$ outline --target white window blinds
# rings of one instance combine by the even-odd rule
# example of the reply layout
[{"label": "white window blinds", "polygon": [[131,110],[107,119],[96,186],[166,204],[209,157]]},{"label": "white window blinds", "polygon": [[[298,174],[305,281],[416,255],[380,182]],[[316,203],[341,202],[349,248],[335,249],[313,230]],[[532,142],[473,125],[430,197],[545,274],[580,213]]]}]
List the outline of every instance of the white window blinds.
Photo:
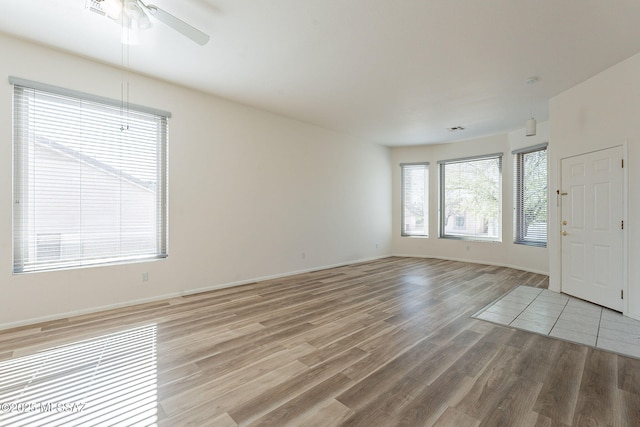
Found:
[{"label": "white window blinds", "polygon": [[18,79],[13,79],[14,91],[14,213],[13,227],[14,272],[19,273],[167,257],[167,127],[168,115],[118,106],[118,102],[81,94],[40,84],[29,85]]},{"label": "white window blinds", "polygon": [[515,243],[539,246],[546,246],[547,238],[547,144],[536,146],[514,151],[515,223]]},{"label": "white window blinds", "polygon": [[446,238],[501,241],[501,182],[502,152],[485,156],[439,161],[440,167],[440,236]]},{"label": "white window blinds", "polygon": [[402,194],[402,236],[428,236],[428,167],[429,163],[405,163],[401,165]]}]

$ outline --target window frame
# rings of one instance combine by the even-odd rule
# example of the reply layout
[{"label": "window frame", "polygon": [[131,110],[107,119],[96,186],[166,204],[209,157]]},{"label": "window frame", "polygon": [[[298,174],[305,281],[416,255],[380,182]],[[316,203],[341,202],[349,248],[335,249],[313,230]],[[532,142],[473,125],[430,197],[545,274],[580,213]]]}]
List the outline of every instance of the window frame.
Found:
[{"label": "window frame", "polygon": [[[513,243],[522,245],[540,247],[546,248],[548,243],[548,214],[549,210],[548,185],[548,143],[543,143],[512,151],[514,166],[514,237]],[[524,167],[524,156],[541,151],[545,151],[546,155],[547,169],[545,186],[546,188],[546,208],[547,218],[546,225],[547,229],[545,241],[533,240],[527,239],[524,232],[523,217],[524,219],[524,209],[522,197],[523,195],[522,187],[524,183],[525,168]]]},{"label": "window frame", "polygon": [[[503,160],[504,152],[495,153],[443,160],[438,160],[439,169],[438,173],[439,179],[438,188],[439,186],[439,211],[438,216],[439,228],[438,237],[444,239],[485,242],[502,242],[503,222],[502,214],[503,210],[502,207],[503,199],[502,194],[503,182]],[[499,198],[498,205],[498,236],[494,238],[470,235],[446,234],[445,229],[446,225],[445,220],[445,214],[446,200],[445,195],[446,173],[445,169],[447,165],[486,160],[492,159],[498,159],[498,194]]]},{"label": "window frame", "polygon": [[[429,162],[414,162],[410,163],[400,163],[401,171],[401,237],[429,237],[429,199],[428,201],[429,193]],[[412,233],[406,233],[405,214],[405,178],[406,168],[411,167],[415,167],[418,166],[424,166],[425,181],[424,216],[424,234]]]},{"label": "window frame", "polygon": [[[167,258],[168,254],[168,149],[169,131],[168,120],[171,116],[170,112],[138,105],[68,89],[11,76],[8,82],[14,86],[12,90],[14,98],[12,110],[14,118],[12,122],[13,134],[13,193],[12,224],[13,274],[20,274],[139,262]],[[30,201],[36,202],[37,198],[32,198],[28,194],[33,184],[27,184],[36,177],[31,172],[30,158],[37,143],[33,140],[40,137],[32,135],[31,125],[23,122],[29,117],[22,110],[28,101],[28,91],[59,98],[60,106],[73,101],[80,103],[89,111],[96,113],[101,109],[125,108],[124,113],[139,114],[149,117],[149,123],[155,123],[155,172],[156,178],[154,196],[154,209],[155,250],[140,254],[125,251],[109,252],[96,257],[79,256],[69,260],[46,260],[38,261],[39,231],[31,218],[35,213],[30,211],[28,206]],[[90,157],[67,147],[68,153],[75,152],[77,162],[84,162]],[[67,146],[51,140],[52,145],[63,147]],[[79,192],[77,197],[82,199],[83,194]],[[97,127],[101,133],[102,128]]]}]

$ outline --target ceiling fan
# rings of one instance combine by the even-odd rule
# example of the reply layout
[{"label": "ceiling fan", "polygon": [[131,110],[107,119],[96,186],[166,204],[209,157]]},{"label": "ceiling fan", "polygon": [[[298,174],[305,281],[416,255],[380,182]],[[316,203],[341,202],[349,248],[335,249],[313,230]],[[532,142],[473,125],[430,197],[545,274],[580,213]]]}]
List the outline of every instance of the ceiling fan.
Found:
[{"label": "ceiling fan", "polygon": [[168,26],[200,45],[204,45],[209,41],[210,36],[162,9],[152,4],[146,4],[141,0],[89,0],[88,8],[94,12],[101,14],[121,23],[123,28],[129,30],[144,30],[150,28],[152,24],[149,15]]}]

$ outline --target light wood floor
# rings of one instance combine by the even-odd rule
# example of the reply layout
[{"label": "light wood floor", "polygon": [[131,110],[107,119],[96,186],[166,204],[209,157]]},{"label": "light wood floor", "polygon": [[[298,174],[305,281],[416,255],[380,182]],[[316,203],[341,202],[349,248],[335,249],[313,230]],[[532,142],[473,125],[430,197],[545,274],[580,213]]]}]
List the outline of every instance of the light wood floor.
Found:
[{"label": "light wood floor", "polygon": [[468,317],[518,284],[547,288],[547,277],[511,269],[439,260],[391,257],[381,260],[278,279],[0,332],[0,361],[18,360],[38,351],[141,326],[154,325],[154,411],[161,426],[203,425],[328,426],[334,425],[405,426],[640,426],[640,360],[633,359],[477,320]]}]

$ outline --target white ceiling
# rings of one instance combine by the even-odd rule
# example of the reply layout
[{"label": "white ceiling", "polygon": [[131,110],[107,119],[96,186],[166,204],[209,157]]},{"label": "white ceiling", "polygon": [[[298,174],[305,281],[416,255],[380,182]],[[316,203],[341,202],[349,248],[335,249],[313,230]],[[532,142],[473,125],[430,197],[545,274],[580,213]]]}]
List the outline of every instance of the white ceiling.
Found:
[{"label": "white ceiling", "polygon": [[[211,41],[203,48],[158,22],[142,36],[141,44],[130,48],[130,67],[137,71],[325,127],[354,134],[385,145],[407,145],[446,142],[521,129],[529,115],[530,89],[534,89],[534,114],[538,120],[548,119],[548,99],[640,51],[640,0],[202,0],[148,0],[211,35]],[[0,31],[116,65],[122,63],[118,25],[85,9],[85,0],[1,0]],[[525,83],[530,76],[539,76],[540,82],[531,87]],[[467,130],[451,134],[446,128],[461,125]]]}]

